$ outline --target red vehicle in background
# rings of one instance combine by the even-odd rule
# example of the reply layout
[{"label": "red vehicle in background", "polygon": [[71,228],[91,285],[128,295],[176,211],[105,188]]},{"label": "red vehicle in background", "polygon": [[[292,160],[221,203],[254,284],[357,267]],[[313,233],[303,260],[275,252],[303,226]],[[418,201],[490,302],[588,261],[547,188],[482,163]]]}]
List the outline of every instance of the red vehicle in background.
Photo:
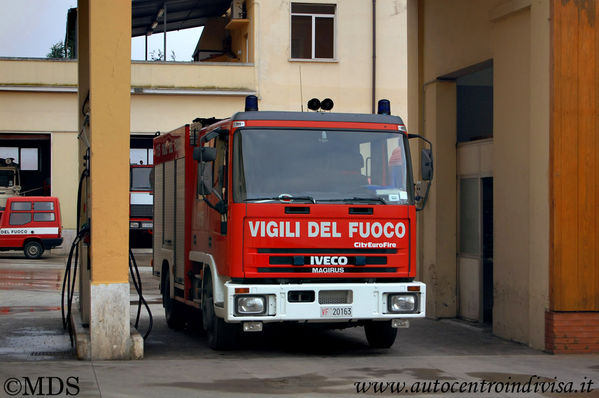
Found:
[{"label": "red vehicle in background", "polygon": [[130,232],[133,234],[151,234],[153,227],[153,195],[151,183],[151,177],[153,166],[148,164],[131,164],[130,169]]},{"label": "red vehicle in background", "polygon": [[34,259],[40,258],[45,251],[59,246],[63,243],[59,200],[55,197],[32,197],[13,197],[7,198],[6,207],[0,219],[0,251],[15,250],[23,250],[26,257]]}]

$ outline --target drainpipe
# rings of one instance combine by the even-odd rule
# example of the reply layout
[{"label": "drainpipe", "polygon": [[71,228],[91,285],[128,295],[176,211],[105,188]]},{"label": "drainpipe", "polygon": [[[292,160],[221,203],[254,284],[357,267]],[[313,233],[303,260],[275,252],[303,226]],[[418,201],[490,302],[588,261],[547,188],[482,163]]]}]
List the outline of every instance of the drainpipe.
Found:
[{"label": "drainpipe", "polygon": [[372,113],[375,114],[376,112],[376,51],[376,0],[372,0]]},{"label": "drainpipe", "polygon": [[163,7],[164,7],[164,16],[163,20],[164,28],[164,36],[163,40],[164,42],[164,46],[163,51],[164,49],[163,59],[166,63],[167,58],[166,54],[167,48],[166,49],[167,43],[167,4],[165,0]]}]

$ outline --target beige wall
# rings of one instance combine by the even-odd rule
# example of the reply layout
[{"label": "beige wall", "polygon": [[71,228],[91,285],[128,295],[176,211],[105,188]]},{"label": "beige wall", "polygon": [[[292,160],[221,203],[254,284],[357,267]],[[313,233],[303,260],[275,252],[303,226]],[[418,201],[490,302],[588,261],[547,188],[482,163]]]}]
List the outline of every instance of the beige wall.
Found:
[{"label": "beige wall", "polygon": [[79,172],[76,166],[79,163],[77,158],[78,150],[78,142],[76,133],[64,132],[54,132],[51,136],[51,169],[52,195],[56,196],[60,199],[63,229],[75,229],[76,225],[76,207],[77,187],[79,179]]},{"label": "beige wall", "polygon": [[[457,0],[450,3],[442,0],[423,0],[422,11],[421,84],[489,59],[493,59],[494,75],[494,296],[493,331],[499,336],[526,343],[536,348],[544,348],[544,313],[548,303],[549,237],[548,176],[549,140],[549,2],[543,0],[521,1],[483,0],[477,1]],[[434,199],[423,213],[424,236],[422,269],[424,280],[432,289],[429,315],[433,316],[451,316],[449,311],[442,315],[440,310],[450,299],[453,293],[439,289],[439,275],[445,275],[447,286],[454,286],[455,250],[441,251],[433,239],[443,239],[455,243],[454,228],[457,213],[455,203],[455,176],[443,175],[451,162],[447,158],[455,155],[455,133],[443,126],[442,122],[447,119],[447,100],[438,96],[454,96],[450,91],[441,89],[442,83],[433,83],[425,90],[425,133],[438,141],[435,152],[436,168]],[[411,89],[409,101],[420,101],[421,90]],[[439,197],[452,198],[445,202],[438,202]],[[417,57],[411,45],[410,57]],[[439,219],[439,212],[445,213],[445,219]],[[431,271],[432,258],[437,269]],[[414,119],[416,110],[412,110],[410,116]],[[443,134],[454,134],[443,138]]]},{"label": "beige wall", "polygon": [[243,111],[245,98],[241,96],[211,96],[207,95],[201,96],[177,95],[132,95],[131,100],[131,133],[153,133],[157,131],[168,132],[187,123],[198,117],[212,117],[223,118],[231,116],[233,113]]},{"label": "beige wall", "polygon": [[422,253],[421,273],[423,281],[427,284],[427,315],[433,318],[456,317],[456,218],[455,214],[456,202],[456,150],[455,146],[456,128],[456,91],[455,84],[451,82],[439,82],[425,87],[425,120],[424,135],[432,142],[435,168],[434,183],[431,188],[421,224],[423,230],[421,246]]},{"label": "beige wall", "polygon": [[30,92],[0,91],[0,131],[71,131],[73,132],[77,130],[77,96],[73,93],[50,93]]},{"label": "beige wall", "polygon": [[551,11],[549,2],[545,0],[533,0],[530,11],[530,68],[530,86],[531,98],[530,109],[529,164],[530,170],[528,214],[529,232],[529,331],[528,344],[536,348],[543,348],[545,343],[545,312],[549,307],[549,257],[550,249],[549,238],[550,212],[549,165],[550,143],[550,26]]},{"label": "beige wall", "polygon": [[[345,0],[341,1],[317,0],[312,2],[337,4],[336,27],[336,61],[290,61],[290,0],[285,0],[254,1],[259,27],[256,31],[256,49],[259,55],[256,61],[257,85],[262,109],[275,110],[298,110],[311,98],[331,98],[336,103],[333,111],[371,113],[372,104],[372,3],[361,0]],[[391,101],[392,113],[407,118],[407,33],[405,26],[407,19],[406,0],[377,2],[377,99],[386,98]]]},{"label": "beige wall", "polygon": [[494,332],[501,336],[520,341],[527,342],[529,333],[529,310],[528,306],[529,288],[529,242],[530,232],[528,204],[531,198],[529,184],[531,180],[529,162],[530,99],[530,13],[528,9],[507,18],[503,18],[496,22],[493,36],[494,52],[494,150],[496,159],[494,176]]}]

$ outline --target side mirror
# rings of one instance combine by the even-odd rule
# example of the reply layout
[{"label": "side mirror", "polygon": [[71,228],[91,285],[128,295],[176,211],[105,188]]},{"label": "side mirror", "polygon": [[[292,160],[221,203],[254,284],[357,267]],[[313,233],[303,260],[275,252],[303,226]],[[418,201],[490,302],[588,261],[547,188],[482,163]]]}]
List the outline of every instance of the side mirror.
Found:
[{"label": "side mirror", "polygon": [[207,162],[211,162],[215,160],[216,158],[216,148],[212,147],[195,147],[193,151],[193,159],[197,161]]},{"label": "side mirror", "polygon": [[433,158],[431,149],[426,148],[421,151],[421,173],[423,181],[431,181],[433,177]]},{"label": "side mirror", "polygon": [[409,139],[415,138],[420,139],[424,141],[428,144],[429,148],[422,149],[421,156],[421,168],[422,180],[428,182],[424,195],[425,196],[417,196],[415,201],[420,201],[421,205],[416,207],[416,210],[419,211],[423,210],[426,204],[433,177],[433,159],[432,144],[429,140],[422,136],[415,134],[408,134]]}]

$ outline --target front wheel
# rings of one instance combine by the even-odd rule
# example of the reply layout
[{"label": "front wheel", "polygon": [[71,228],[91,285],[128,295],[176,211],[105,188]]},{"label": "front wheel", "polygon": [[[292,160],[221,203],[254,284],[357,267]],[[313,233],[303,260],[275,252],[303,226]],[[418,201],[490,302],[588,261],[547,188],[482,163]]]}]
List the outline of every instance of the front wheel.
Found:
[{"label": "front wheel", "polygon": [[371,321],[366,323],[364,327],[367,340],[371,348],[388,348],[392,346],[395,341],[397,334],[397,329],[391,326],[391,321]]},{"label": "front wheel", "polygon": [[24,249],[24,253],[27,258],[32,259],[37,259],[41,257],[44,251],[44,249],[40,243],[36,241],[30,241],[25,244]]},{"label": "front wheel", "polygon": [[234,347],[238,334],[238,325],[228,324],[223,319],[216,316],[214,309],[214,304],[213,283],[209,272],[205,272],[205,278],[202,289],[202,316],[203,326],[208,338],[209,347],[215,350],[228,350]]}]

